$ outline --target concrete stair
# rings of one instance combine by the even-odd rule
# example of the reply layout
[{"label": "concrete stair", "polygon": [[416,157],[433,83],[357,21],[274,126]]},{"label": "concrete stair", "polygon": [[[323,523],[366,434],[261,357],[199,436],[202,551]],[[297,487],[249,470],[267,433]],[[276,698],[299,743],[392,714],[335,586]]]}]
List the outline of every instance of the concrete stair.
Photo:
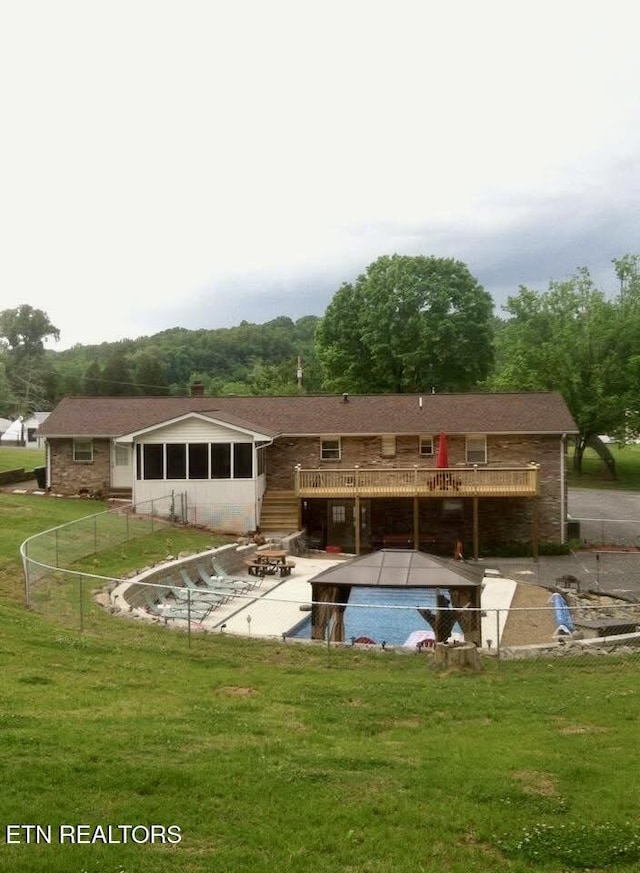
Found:
[{"label": "concrete stair", "polygon": [[110,499],[123,500],[127,500],[131,501],[132,497],[132,488],[121,487],[117,488],[113,487],[110,487],[107,495],[106,496]]},{"label": "concrete stair", "polygon": [[259,525],[262,534],[277,533],[292,533],[298,529],[298,501],[294,491],[283,491],[267,490],[264,495],[261,510]]}]

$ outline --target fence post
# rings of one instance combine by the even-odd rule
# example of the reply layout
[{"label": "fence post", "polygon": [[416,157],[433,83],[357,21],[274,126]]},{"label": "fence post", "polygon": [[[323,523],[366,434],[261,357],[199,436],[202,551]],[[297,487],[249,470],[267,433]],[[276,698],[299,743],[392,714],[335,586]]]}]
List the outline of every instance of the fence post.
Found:
[{"label": "fence post", "polygon": [[192,595],[191,593],[191,589],[188,589],[188,598],[187,602],[188,610],[188,648],[191,649],[191,599]]},{"label": "fence post", "polygon": [[25,581],[25,601],[28,608],[30,605],[30,563],[28,553],[28,544],[25,550],[23,564],[24,569]]},{"label": "fence post", "polygon": [[98,545],[97,524],[97,520],[98,516],[96,514],[94,517],[94,525],[93,523],[94,531],[94,554],[97,554],[98,550]]},{"label": "fence post", "polygon": [[83,581],[84,577],[81,575],[79,578],[80,608],[80,633],[82,633],[84,629],[84,616],[83,593]]},{"label": "fence post", "polygon": [[500,633],[500,610],[496,608],[496,651],[497,659],[500,660],[500,650],[501,646]]}]

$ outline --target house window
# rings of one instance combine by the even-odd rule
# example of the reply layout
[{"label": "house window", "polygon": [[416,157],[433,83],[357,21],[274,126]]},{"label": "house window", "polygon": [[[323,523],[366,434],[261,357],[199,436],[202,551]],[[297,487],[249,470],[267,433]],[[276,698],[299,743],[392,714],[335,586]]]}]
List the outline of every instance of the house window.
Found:
[{"label": "house window", "polygon": [[208,445],[205,443],[194,443],[188,445],[188,475],[189,479],[209,479],[208,458]]},{"label": "house window", "polygon": [[115,449],[115,465],[119,467],[128,466],[130,462],[130,450],[128,446],[116,444]]},{"label": "house window", "polygon": [[472,464],[487,464],[487,455],[486,436],[471,436],[466,438],[466,462]]},{"label": "house window", "polygon": [[146,480],[159,480],[164,478],[164,446],[161,444],[143,444],[143,474],[142,478]]},{"label": "house window", "polygon": [[73,444],[73,458],[74,462],[86,463],[93,462],[93,441],[89,439],[74,439]]},{"label": "house window", "polygon": [[396,436],[391,434],[392,435],[381,435],[381,455],[384,457],[394,457],[396,454]]},{"label": "house window", "polygon": [[420,456],[425,457],[432,457],[434,453],[434,449],[433,436],[419,436],[419,452]]},{"label": "house window", "polygon": [[234,443],[233,450],[233,477],[236,479],[249,479],[253,478],[253,443]]},{"label": "house window", "polygon": [[37,441],[36,435],[37,431],[37,428],[27,428],[27,442],[29,443],[33,443]]},{"label": "house window", "polygon": [[186,479],[186,446],[183,444],[172,444],[170,443],[166,445],[166,479]]},{"label": "house window", "polygon": [[168,443],[166,444],[136,444],[136,454],[137,478],[143,480],[171,480],[188,479],[192,480],[225,479],[253,479],[253,443]]},{"label": "house window", "polygon": [[211,479],[227,479],[231,478],[231,445],[228,443],[213,443],[211,446]]},{"label": "house window", "polygon": [[346,507],[343,505],[332,505],[332,520],[334,524],[342,524],[346,523]]},{"label": "house window", "polygon": [[329,438],[321,438],[321,460],[333,461],[340,460],[341,456],[341,443],[339,438],[333,437]]}]

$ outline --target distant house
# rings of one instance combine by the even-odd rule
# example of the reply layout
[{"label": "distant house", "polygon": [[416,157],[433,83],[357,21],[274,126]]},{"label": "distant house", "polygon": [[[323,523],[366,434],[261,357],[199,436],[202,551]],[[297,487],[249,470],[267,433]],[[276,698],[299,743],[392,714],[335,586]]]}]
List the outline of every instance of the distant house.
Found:
[{"label": "distant house", "polygon": [[0,438],[4,432],[9,428],[12,422],[10,419],[2,418],[0,418]]},{"label": "distant house", "polygon": [[50,414],[49,412],[35,412],[27,417],[19,417],[14,420],[9,422],[9,426],[2,433],[0,438],[2,445],[23,446],[28,448],[41,449],[44,447],[44,441],[39,434],[40,427]]},{"label": "distant house", "polygon": [[[552,392],[507,394],[321,395],[266,397],[91,397],[63,398],[39,431],[47,440],[47,485],[57,493],[95,492],[130,496],[138,510],[169,494],[179,495],[190,520],[232,533],[244,533],[259,526],[265,532],[305,530],[312,546],[361,553],[380,548],[419,548],[451,556],[458,541],[468,557],[484,548],[511,542],[563,542],[566,538],[567,500],[565,460],[566,440],[578,432],[561,394]],[[443,466],[440,444],[447,454]]]}]

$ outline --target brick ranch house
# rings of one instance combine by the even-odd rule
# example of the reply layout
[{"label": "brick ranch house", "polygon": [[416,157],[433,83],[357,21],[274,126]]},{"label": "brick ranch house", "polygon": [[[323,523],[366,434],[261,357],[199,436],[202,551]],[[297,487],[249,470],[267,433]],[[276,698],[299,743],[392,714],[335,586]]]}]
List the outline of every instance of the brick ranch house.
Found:
[{"label": "brick ranch house", "polygon": [[[195,385],[191,397],[71,397],[62,400],[39,430],[46,439],[47,487],[58,494],[100,493],[130,497],[139,512],[152,500],[179,493],[189,521],[238,535],[254,529],[281,534],[304,528],[313,547],[335,546],[356,555],[380,548],[419,548],[451,557],[457,539],[463,542],[466,556],[478,556],[482,549],[514,542],[531,543],[536,554],[539,543],[566,541],[567,498],[565,460],[567,439],[578,431],[560,393],[495,393],[400,395],[318,395],[263,397],[206,397]],[[438,466],[438,442],[447,442],[446,467]]]}]

